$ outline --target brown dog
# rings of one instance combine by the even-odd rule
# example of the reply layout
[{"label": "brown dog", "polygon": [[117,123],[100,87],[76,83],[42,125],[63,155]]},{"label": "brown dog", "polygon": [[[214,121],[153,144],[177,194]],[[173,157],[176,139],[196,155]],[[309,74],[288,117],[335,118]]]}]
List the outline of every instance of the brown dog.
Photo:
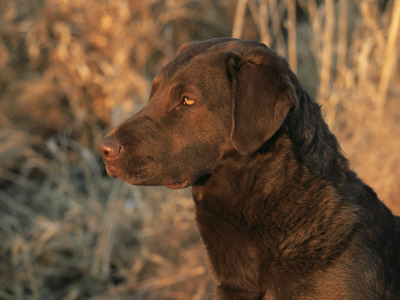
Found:
[{"label": "brown dog", "polygon": [[162,185],[172,188],[192,187],[198,226],[219,286],[216,291],[217,299],[400,299],[400,223],[377,197],[372,189],[364,184],[349,167],[348,162],[341,152],[337,141],[323,120],[319,107],[306,93],[284,59],[263,44],[226,38],[182,45],[174,59],[164,67],[154,81],[149,102],[140,112],[120,125],[98,145],[110,176],[120,178],[132,184],[149,185]]}]

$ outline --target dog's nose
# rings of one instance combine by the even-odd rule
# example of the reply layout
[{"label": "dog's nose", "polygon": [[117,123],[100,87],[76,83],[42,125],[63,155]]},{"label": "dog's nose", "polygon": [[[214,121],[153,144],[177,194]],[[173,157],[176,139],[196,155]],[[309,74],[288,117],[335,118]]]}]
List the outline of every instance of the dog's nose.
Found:
[{"label": "dog's nose", "polygon": [[114,135],[109,137],[105,137],[98,145],[98,149],[104,160],[116,158],[120,153],[121,147],[121,146],[117,138]]}]

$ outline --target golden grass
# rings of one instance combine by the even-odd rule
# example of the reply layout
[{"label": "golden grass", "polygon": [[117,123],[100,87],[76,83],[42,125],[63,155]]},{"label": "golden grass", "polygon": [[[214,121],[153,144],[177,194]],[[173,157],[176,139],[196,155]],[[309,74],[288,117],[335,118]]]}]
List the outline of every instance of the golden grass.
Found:
[{"label": "golden grass", "polygon": [[72,0],[4,0],[0,8],[0,299],[210,299],[214,285],[205,262],[205,255],[194,223],[193,208],[189,190],[169,191],[163,188],[132,187],[107,177],[95,148],[97,142],[108,130],[140,108],[147,100],[151,79],[165,63],[173,57],[178,46],[183,42],[229,35],[266,42],[288,59],[304,85],[322,103],[327,121],[338,137],[355,170],[373,187],[394,212],[399,213],[400,141],[399,137],[400,113],[399,34],[400,6],[398,1],[389,1],[384,8],[375,1],[292,0],[200,1],[184,0],[118,1]]}]

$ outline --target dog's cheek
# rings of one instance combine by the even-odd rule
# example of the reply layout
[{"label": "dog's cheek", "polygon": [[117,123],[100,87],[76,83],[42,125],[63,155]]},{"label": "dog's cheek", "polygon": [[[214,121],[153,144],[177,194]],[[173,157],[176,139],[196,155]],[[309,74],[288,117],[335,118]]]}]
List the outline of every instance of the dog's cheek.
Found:
[{"label": "dog's cheek", "polygon": [[201,141],[197,140],[196,141],[192,141],[188,144],[182,147],[178,153],[171,158],[171,162],[168,164],[162,164],[167,166],[171,175],[176,178],[196,180],[201,176],[212,171],[215,167],[219,159],[219,150],[214,141],[206,140]]}]

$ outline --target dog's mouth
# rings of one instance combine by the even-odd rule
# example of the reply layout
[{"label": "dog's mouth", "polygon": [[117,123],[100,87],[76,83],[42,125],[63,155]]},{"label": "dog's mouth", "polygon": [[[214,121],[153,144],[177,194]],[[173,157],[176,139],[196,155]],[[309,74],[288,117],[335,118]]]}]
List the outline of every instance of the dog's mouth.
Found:
[{"label": "dog's mouth", "polygon": [[124,175],[119,168],[111,166],[107,164],[106,165],[106,169],[109,176],[113,178],[118,178],[123,180],[130,184],[141,185],[163,185],[168,188],[171,189],[182,189],[190,186],[191,185],[191,181],[192,180],[188,179],[181,181],[176,181],[168,184],[162,183],[161,184],[141,182],[144,180],[138,176],[134,176],[137,178],[131,178],[128,176],[124,176]]},{"label": "dog's mouth", "polygon": [[182,189],[187,187],[190,186],[190,180],[186,179],[188,180],[185,180],[180,182],[176,182],[169,184],[168,184],[164,186],[170,189]]},{"label": "dog's mouth", "polygon": [[196,177],[194,177],[198,179],[192,180],[188,179],[183,181],[176,182],[169,184],[168,184],[164,186],[170,189],[182,189],[191,186],[199,186],[203,185],[208,181],[211,176],[211,173],[204,173],[206,174]]}]

